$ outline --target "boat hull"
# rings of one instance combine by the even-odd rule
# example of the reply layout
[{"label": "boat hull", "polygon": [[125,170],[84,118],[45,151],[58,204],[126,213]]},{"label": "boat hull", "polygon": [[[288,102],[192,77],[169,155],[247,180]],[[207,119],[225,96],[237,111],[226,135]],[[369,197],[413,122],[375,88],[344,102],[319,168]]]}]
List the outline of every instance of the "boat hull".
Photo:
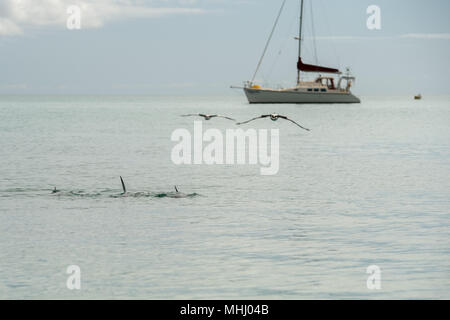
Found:
[{"label": "boat hull", "polygon": [[303,104],[323,103],[327,104],[336,103],[360,103],[360,99],[349,92],[325,92],[327,93],[317,92],[291,91],[285,90],[270,90],[260,89],[244,88],[245,93],[249,102],[249,103],[256,104],[268,103],[273,104],[284,103],[299,104]]}]

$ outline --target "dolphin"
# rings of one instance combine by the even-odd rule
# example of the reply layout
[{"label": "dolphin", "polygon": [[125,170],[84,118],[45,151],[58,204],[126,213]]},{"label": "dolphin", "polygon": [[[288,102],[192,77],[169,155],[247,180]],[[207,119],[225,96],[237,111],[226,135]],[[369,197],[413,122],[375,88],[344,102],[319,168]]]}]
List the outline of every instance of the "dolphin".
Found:
[{"label": "dolphin", "polygon": [[122,177],[120,176],[121,183],[122,185],[123,191],[122,195],[125,195],[127,193],[125,185]]},{"label": "dolphin", "polygon": [[176,193],[169,197],[176,198],[184,198],[187,196],[183,193],[179,192],[179,191],[176,185],[174,186]]}]

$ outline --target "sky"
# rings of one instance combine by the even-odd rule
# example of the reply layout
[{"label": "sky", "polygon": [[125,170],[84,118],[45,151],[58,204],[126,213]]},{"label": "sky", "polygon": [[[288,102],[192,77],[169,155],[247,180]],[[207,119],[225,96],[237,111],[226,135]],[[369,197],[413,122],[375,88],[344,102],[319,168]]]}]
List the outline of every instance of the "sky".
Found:
[{"label": "sky", "polygon": [[[239,85],[251,79],[283,0],[0,0],[0,94],[135,94],[188,95],[231,94],[230,85]],[[450,0],[305,0],[304,21],[303,62],[341,68],[349,67],[357,80],[352,92],[364,95],[450,94],[449,82],[450,68]],[[287,87],[295,84],[298,41],[294,39],[298,32],[299,0],[286,0],[285,7],[256,80],[260,84]],[[367,9],[371,4],[380,7],[380,30],[368,30],[366,22],[369,17]],[[81,9],[81,29],[67,29],[67,20],[71,14],[66,11],[73,4]]]}]

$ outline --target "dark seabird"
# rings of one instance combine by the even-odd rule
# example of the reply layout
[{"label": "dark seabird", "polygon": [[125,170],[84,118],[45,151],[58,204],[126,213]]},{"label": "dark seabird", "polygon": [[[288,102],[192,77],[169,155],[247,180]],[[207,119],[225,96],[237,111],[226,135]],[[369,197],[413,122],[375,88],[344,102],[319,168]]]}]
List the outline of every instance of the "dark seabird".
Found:
[{"label": "dark seabird", "polygon": [[198,116],[202,117],[206,120],[210,120],[211,118],[218,117],[226,119],[233,121],[237,121],[235,119],[228,117],[220,115],[214,114],[215,115],[201,114],[185,114],[187,115],[182,115],[182,117],[194,116]]},{"label": "dark seabird", "polygon": [[299,124],[293,120],[285,116],[277,114],[268,114],[266,115],[262,115],[243,122],[237,123],[237,125],[245,124],[258,119],[270,117],[271,120],[273,121],[277,121],[279,118],[287,120],[295,124],[301,128],[305,130],[310,131],[310,129],[304,127]]}]

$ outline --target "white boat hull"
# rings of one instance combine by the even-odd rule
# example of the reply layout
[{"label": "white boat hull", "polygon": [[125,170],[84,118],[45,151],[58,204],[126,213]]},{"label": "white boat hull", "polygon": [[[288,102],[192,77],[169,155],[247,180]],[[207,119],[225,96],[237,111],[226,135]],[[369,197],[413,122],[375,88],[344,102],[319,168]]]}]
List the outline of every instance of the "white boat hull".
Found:
[{"label": "white boat hull", "polygon": [[332,103],[360,103],[360,99],[349,92],[311,92],[288,90],[269,90],[263,89],[243,88],[249,102],[250,103],[269,103],[273,104],[284,103],[302,104],[323,103],[331,104]]}]

